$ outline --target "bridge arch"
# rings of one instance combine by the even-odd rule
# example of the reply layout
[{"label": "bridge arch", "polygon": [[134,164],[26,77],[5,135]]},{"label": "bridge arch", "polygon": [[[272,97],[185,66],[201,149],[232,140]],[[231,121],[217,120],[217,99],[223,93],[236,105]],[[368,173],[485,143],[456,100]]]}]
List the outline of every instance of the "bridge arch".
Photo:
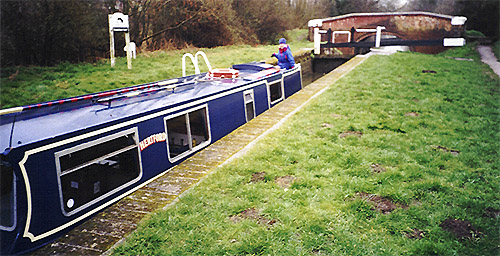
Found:
[{"label": "bridge arch", "polygon": [[[389,39],[409,40],[402,35],[389,31],[383,31],[381,34],[381,41],[383,42],[388,39]],[[366,33],[366,34],[362,36],[357,38],[355,42],[375,42],[376,38],[376,33]],[[371,47],[358,47],[360,48],[355,48],[355,54],[363,54],[369,52]],[[412,51],[415,51],[414,47],[409,46],[408,48]]]},{"label": "bridge arch", "polygon": [[[374,29],[378,27],[383,27],[382,35],[391,35],[395,36],[399,39],[409,41],[424,42],[423,44],[411,47],[412,50],[427,53],[435,53],[440,52],[446,49],[443,45],[426,45],[424,41],[442,42],[444,38],[460,38],[465,30],[466,17],[457,17],[427,12],[396,12],[392,13],[356,13],[333,17],[322,19],[318,19],[309,21],[309,40],[313,41],[314,28],[324,31],[327,30],[349,32],[349,41],[345,39],[343,42],[359,42],[371,37],[375,34]],[[340,48],[344,55],[354,54],[354,49],[350,48]],[[326,34],[324,34],[321,41],[329,41]],[[342,43],[338,39],[334,43]]]},{"label": "bridge arch", "polygon": [[[403,35],[389,31],[382,31],[382,40],[386,39],[387,38],[396,38],[406,40],[408,39],[403,36]],[[355,41],[357,42],[366,41],[368,38],[370,41],[375,41],[376,33],[372,32],[374,33],[367,33],[362,36],[358,37]],[[372,40],[371,39],[372,37],[374,39]]]}]

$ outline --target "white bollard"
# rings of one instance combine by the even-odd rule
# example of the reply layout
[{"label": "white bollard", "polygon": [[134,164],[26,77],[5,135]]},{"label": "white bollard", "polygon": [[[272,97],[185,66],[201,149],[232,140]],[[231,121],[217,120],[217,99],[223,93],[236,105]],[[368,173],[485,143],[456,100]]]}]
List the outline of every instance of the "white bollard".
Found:
[{"label": "white bollard", "polygon": [[321,50],[320,52],[321,40],[321,36],[319,32],[319,28],[315,27],[317,28],[314,28],[314,54],[320,54]]},{"label": "white bollard", "polygon": [[383,26],[377,26],[376,31],[376,38],[375,47],[378,48],[380,47],[381,35],[381,31],[385,29],[385,27]]},{"label": "white bollard", "polygon": [[136,44],[134,42],[130,42],[128,49],[126,45],[124,48],[124,50],[125,52],[130,51],[132,54],[132,56],[135,60],[136,58]]}]

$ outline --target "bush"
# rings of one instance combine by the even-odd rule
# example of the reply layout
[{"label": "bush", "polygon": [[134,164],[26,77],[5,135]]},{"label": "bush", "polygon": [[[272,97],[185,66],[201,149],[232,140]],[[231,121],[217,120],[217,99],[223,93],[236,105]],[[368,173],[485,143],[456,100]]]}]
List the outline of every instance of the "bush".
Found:
[{"label": "bush", "polygon": [[[276,43],[278,38],[284,35],[285,30],[305,26],[309,19],[329,16],[332,2],[328,0],[309,1],[305,0],[210,0],[142,1],[83,1],[77,0],[57,1],[34,0],[30,1],[7,1],[1,5],[1,32],[2,43],[0,60],[2,66],[23,65],[35,65],[52,66],[65,61],[72,63],[76,62],[93,61],[109,57],[108,14],[119,12],[129,15],[130,31],[130,38],[141,50],[180,49],[188,46],[203,47],[211,47],[242,43],[251,45],[261,43]],[[115,33],[115,56],[124,56],[125,52],[121,50],[125,45],[123,33]]]},{"label": "bush", "polygon": [[465,32],[465,36],[472,37],[486,37],[482,32],[474,30],[466,30]]},{"label": "bush", "polygon": [[500,41],[497,41],[493,46],[493,51],[498,61],[499,59],[500,61]]}]

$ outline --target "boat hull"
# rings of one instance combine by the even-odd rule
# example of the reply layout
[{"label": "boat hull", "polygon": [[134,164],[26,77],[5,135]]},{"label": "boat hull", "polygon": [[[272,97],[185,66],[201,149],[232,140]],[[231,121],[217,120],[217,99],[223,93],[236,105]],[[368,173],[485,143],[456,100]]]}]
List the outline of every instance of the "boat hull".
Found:
[{"label": "boat hull", "polygon": [[[1,254],[17,254],[31,251],[50,242],[107,207],[139,189],[181,162],[282,101],[302,89],[302,81],[300,64],[295,69],[279,72],[259,78],[237,81],[229,79],[214,82],[223,89],[213,92],[205,92],[210,84],[190,87],[185,93],[201,93],[202,97],[183,98],[181,89],[178,93],[179,100],[167,101],[165,95],[174,96],[163,92],[134,100],[119,98],[98,104],[105,106],[98,109],[86,105],[78,106],[78,110],[65,109],[47,114],[31,114],[28,118],[16,120],[9,116],[4,119],[14,119],[12,123],[2,124],[7,132],[12,125],[9,146],[2,154],[2,185],[5,189],[2,193],[3,216],[9,216],[0,226]],[[55,132],[45,131],[41,123],[38,130],[36,120],[47,123],[60,122],[68,126],[68,130]],[[77,127],[71,123],[80,120],[87,122],[89,118],[96,118],[95,125],[87,124],[83,127]],[[80,109],[89,110],[93,115],[87,113],[73,119]],[[29,132],[39,134],[38,137],[22,135]],[[21,135],[14,137],[12,130]],[[32,122],[24,127],[22,122]]]}]

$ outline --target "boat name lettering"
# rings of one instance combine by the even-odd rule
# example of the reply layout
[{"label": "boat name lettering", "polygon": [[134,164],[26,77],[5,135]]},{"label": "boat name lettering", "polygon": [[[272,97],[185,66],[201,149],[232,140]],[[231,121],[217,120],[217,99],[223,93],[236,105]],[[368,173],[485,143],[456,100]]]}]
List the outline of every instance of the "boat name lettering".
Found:
[{"label": "boat name lettering", "polygon": [[149,146],[153,144],[158,142],[162,142],[166,140],[166,133],[164,132],[162,133],[154,134],[146,138],[139,143],[140,149],[142,151]]}]

